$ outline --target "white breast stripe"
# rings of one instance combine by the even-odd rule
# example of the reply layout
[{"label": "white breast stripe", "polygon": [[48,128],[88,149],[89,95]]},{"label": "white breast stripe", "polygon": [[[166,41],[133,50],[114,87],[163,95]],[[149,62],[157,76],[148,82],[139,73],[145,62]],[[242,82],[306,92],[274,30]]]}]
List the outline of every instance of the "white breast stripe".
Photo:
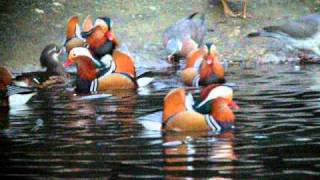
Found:
[{"label": "white breast stripe", "polygon": [[199,85],[200,75],[198,75],[195,77],[194,78],[192,82],[192,85],[195,87],[199,87]]},{"label": "white breast stripe", "polygon": [[205,116],[206,118],[207,123],[212,130],[213,131],[215,131],[220,132],[222,128],[221,127],[216,121],[217,120],[214,120],[212,116],[208,114]]},{"label": "white breast stripe", "polygon": [[90,92],[96,92],[97,90],[98,81],[99,80],[95,79],[91,82],[90,88]]}]

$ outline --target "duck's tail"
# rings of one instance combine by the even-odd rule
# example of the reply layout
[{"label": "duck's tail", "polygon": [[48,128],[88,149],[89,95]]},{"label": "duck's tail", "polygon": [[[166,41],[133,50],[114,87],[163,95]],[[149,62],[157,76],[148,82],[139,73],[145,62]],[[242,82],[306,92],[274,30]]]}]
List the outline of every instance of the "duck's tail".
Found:
[{"label": "duck's tail", "polygon": [[191,19],[198,14],[198,12],[194,12],[196,13],[193,13],[187,17],[187,19]]},{"label": "duck's tail", "polygon": [[138,77],[137,75],[136,81],[138,85],[138,87],[143,87],[148,85],[154,80],[153,75],[154,74],[150,71],[146,71],[148,72],[145,72],[141,74]]},{"label": "duck's tail", "polygon": [[266,26],[268,27],[264,27],[262,31],[258,32],[253,32],[248,34],[247,37],[249,38],[258,37],[262,36],[260,37],[271,37],[275,38],[276,34],[280,34],[278,33],[281,32],[281,28],[278,26]]},{"label": "duck's tail", "polygon": [[250,33],[246,36],[249,38],[257,37],[261,36],[261,33],[259,32],[254,32]]}]

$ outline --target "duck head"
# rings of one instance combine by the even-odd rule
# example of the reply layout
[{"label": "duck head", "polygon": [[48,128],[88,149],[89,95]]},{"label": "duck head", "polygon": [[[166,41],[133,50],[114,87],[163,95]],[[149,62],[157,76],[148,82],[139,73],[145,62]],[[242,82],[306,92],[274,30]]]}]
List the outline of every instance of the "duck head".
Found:
[{"label": "duck head", "polygon": [[62,65],[59,60],[59,56],[61,55],[62,51],[57,45],[53,44],[48,44],[43,50],[40,56],[40,62],[41,66],[47,69],[47,73],[48,73],[51,75],[58,75],[62,76],[66,75],[66,74]]},{"label": "duck head", "polygon": [[207,43],[204,47],[204,53],[205,51],[204,59],[201,65],[200,70],[200,79],[199,84],[204,86],[215,83],[223,83],[225,82],[224,75],[224,69],[220,62],[219,61],[217,56],[217,52],[215,46],[211,43]]},{"label": "duck head", "polygon": [[200,94],[201,98],[205,98],[195,107],[197,111],[205,114],[210,113],[210,114],[223,128],[228,129],[234,122],[235,117],[232,111],[232,109],[239,109],[239,107],[233,100],[233,89],[227,86],[211,85],[201,90]]},{"label": "duck head", "polygon": [[106,16],[103,17],[99,17],[95,20],[94,25],[95,26],[101,26],[103,28],[104,32],[110,32],[112,31],[113,21],[111,20],[112,19]]},{"label": "duck head", "polygon": [[111,18],[104,16],[106,17],[100,17],[95,20],[93,24],[93,21],[92,16],[88,15],[83,24],[83,32],[80,34],[85,38],[86,38],[90,47],[92,47],[96,48],[101,46],[106,40],[113,41],[114,39],[114,37],[111,31],[113,23],[111,19]]},{"label": "duck head", "polygon": [[173,63],[174,62],[176,58],[175,57],[176,54],[182,50],[182,47],[183,45],[181,41],[177,39],[172,39],[168,40],[168,41],[166,45],[166,49],[169,55],[167,56],[167,60],[169,63]]},{"label": "duck head", "polygon": [[90,52],[87,48],[81,47],[76,47],[71,50],[68,56],[68,58],[64,63],[64,67],[68,67],[74,64],[77,65],[77,73],[80,78],[87,80],[92,80],[96,78],[99,70],[97,69],[95,64],[94,63],[94,59]]},{"label": "duck head", "polygon": [[[195,107],[198,109],[205,107],[203,108],[205,108],[215,99],[219,97],[225,99],[229,107],[233,109],[238,109],[239,107],[233,100],[233,89],[227,86],[215,84],[212,84],[202,89],[200,93],[200,97],[202,101]],[[210,106],[209,109],[211,109]]]}]

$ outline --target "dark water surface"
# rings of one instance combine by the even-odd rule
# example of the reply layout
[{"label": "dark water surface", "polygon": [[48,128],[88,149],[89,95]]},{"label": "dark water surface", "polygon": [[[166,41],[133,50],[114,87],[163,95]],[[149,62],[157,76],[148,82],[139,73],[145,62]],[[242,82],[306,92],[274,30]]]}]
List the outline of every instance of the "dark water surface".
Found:
[{"label": "dark water surface", "polygon": [[[113,96],[91,99],[76,96],[62,88],[55,88],[48,91],[40,91],[28,106],[11,109],[9,113],[1,112],[0,149],[0,173],[4,176],[10,176],[32,178],[76,178],[80,177],[91,178],[129,178],[133,177],[144,178],[187,178],[216,177],[253,179],[258,178],[273,178],[288,177],[297,178],[319,176],[320,172],[320,75],[320,66],[312,65],[304,67],[286,64],[280,65],[261,66],[253,68],[247,67],[239,68],[235,66],[229,68],[227,74],[228,81],[236,84],[234,99],[242,108],[236,112],[236,129],[222,134],[206,133],[161,133],[159,129],[163,98],[170,89],[181,86],[179,78],[171,68],[155,72],[156,80],[149,89],[141,89],[136,92],[121,91],[113,92]],[[195,90],[197,95],[200,90]]]}]

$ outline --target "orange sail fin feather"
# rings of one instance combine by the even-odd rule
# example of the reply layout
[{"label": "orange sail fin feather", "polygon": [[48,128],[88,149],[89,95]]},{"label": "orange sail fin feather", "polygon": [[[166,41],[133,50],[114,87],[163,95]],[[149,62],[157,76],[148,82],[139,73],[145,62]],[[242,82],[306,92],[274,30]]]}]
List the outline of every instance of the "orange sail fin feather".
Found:
[{"label": "orange sail fin feather", "polygon": [[82,26],[82,30],[83,32],[87,32],[91,30],[94,26],[93,21],[93,17],[90,15],[88,15],[83,22]]},{"label": "orange sail fin feather", "polygon": [[163,108],[164,108],[163,115],[163,123],[165,123],[169,118],[171,116],[179,112],[182,112],[186,110],[184,102],[185,102],[185,90],[181,88],[180,88],[178,89],[177,89],[170,91],[164,99],[164,103]]},{"label": "orange sail fin feather", "polygon": [[67,40],[68,40],[76,36],[76,27],[79,23],[79,18],[76,16],[71,16],[68,21],[67,25],[66,36]]},{"label": "orange sail fin feather", "polygon": [[130,75],[130,76],[134,78],[136,77],[136,73],[135,68],[134,61],[130,56],[125,53],[122,52],[118,50],[115,50],[113,53],[113,57],[116,67],[116,71],[114,72],[125,73],[126,73]]}]

